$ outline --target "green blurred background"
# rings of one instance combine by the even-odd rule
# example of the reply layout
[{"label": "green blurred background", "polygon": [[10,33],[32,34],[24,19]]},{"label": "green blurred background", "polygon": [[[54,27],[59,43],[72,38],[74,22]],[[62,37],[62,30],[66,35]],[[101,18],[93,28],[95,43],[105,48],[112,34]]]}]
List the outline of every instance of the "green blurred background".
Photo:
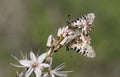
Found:
[{"label": "green blurred background", "polygon": [[65,62],[66,66],[64,70],[74,70],[74,72],[69,74],[69,77],[120,77],[120,24],[120,0],[0,0],[0,53],[0,77],[15,77],[16,73],[14,72],[19,68],[16,68],[10,65],[10,62],[13,62],[17,63],[11,56],[11,54],[18,56],[20,59],[20,54],[19,56],[20,51],[23,51],[23,53],[29,53],[30,50],[33,50],[36,54],[39,50],[39,54],[46,51],[46,47],[45,47],[47,39],[49,35],[49,34],[53,34],[54,37],[56,37],[57,31],[58,28],[66,25],[66,21],[68,20],[67,15],[70,14],[71,16],[71,20],[72,20],[78,17],[91,12],[96,14],[96,18],[93,24],[94,28],[92,32],[92,45],[95,50],[97,55],[95,59],[89,59],[73,52],[65,52],[65,47],[62,48],[59,52],[54,55],[54,61],[53,63],[54,67],[59,64]]}]

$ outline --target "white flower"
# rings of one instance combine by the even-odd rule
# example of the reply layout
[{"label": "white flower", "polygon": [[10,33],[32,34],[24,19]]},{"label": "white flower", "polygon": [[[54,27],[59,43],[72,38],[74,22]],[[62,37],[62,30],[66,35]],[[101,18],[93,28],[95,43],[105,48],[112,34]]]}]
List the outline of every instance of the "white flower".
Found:
[{"label": "white flower", "polygon": [[62,37],[63,38],[67,35],[69,30],[68,27],[68,26],[60,28],[58,30],[57,36],[61,38]]},{"label": "white flower", "polygon": [[61,37],[62,32],[63,33],[61,28],[59,28],[58,31],[57,36],[60,37]]},{"label": "white flower", "polygon": [[[21,67],[23,67],[28,68],[28,69],[25,74],[25,77],[29,77],[33,71],[34,71],[34,72],[36,76],[37,77],[41,77],[42,71],[43,69],[49,67],[49,64],[43,63],[43,62],[47,55],[47,53],[44,53],[42,54],[38,57],[36,57],[34,53],[31,51],[30,54],[30,59],[32,60],[24,59],[22,60],[18,60],[21,65],[23,65]],[[20,66],[12,64],[13,65],[17,67],[20,67]]]},{"label": "white flower", "polygon": [[67,35],[60,43],[61,46],[63,46],[66,42],[68,38]]},{"label": "white flower", "polygon": [[43,77],[53,77],[57,76],[62,77],[67,77],[69,75],[66,73],[74,72],[72,71],[58,71],[63,68],[64,68],[64,63],[63,63],[59,65],[55,68],[56,69],[51,70],[51,65],[49,68],[49,72],[43,75]]},{"label": "white flower", "polygon": [[87,13],[89,24],[92,24],[95,18],[95,14],[93,13],[89,13],[88,15]]},{"label": "white flower", "polygon": [[23,76],[25,73],[27,69],[28,68],[24,69],[22,72],[18,73],[20,72],[16,71],[16,75],[17,73],[16,77],[19,77],[23,77]]},{"label": "white flower", "polygon": [[55,40],[52,35],[49,35],[48,40],[46,46],[50,48],[50,47],[54,46],[56,41]]}]

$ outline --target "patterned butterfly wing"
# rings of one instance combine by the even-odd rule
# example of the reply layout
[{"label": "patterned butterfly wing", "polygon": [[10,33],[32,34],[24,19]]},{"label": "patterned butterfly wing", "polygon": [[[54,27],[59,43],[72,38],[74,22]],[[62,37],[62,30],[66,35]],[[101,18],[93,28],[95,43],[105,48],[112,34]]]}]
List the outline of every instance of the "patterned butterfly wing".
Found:
[{"label": "patterned butterfly wing", "polygon": [[95,18],[95,17],[94,13],[90,13],[88,14],[87,14],[78,18],[70,23],[69,26],[71,29],[77,29],[85,35],[87,36],[92,28],[92,26],[91,26]]},{"label": "patterned butterfly wing", "polygon": [[94,58],[96,54],[95,53],[94,49],[90,46],[90,44],[89,40],[86,42],[82,41],[84,40],[79,37],[81,36],[79,36],[67,44],[66,45],[66,49],[68,50],[72,50],[76,52],[82,54],[80,55],[87,56],[89,58]]}]

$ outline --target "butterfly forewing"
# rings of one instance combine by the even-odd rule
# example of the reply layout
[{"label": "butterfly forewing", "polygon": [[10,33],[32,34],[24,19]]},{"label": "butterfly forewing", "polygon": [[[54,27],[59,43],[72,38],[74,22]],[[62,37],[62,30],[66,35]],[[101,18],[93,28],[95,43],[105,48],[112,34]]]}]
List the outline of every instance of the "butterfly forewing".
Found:
[{"label": "butterfly forewing", "polygon": [[70,28],[74,29],[78,29],[78,30],[86,35],[89,33],[92,28],[92,26],[91,26],[95,18],[95,17],[94,13],[90,13],[88,14],[87,14],[78,18],[70,23],[69,26]]}]

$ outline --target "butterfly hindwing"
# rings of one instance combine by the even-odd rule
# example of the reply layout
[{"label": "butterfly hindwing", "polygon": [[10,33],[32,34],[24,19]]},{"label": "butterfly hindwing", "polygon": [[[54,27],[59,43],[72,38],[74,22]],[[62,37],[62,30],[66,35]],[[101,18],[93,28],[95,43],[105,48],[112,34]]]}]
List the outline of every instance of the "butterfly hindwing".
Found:
[{"label": "butterfly hindwing", "polygon": [[68,50],[72,50],[84,56],[87,56],[89,58],[94,58],[96,54],[95,53],[94,49],[88,44],[81,44],[80,42],[78,43],[75,44],[75,43],[66,47]]}]

